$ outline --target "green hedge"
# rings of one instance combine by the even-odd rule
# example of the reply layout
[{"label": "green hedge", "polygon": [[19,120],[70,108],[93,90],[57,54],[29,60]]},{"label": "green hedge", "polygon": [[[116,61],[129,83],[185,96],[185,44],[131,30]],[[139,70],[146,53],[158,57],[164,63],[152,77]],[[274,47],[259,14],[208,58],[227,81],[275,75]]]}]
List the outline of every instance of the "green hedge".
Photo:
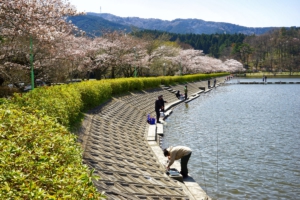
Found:
[{"label": "green hedge", "polygon": [[140,90],[145,89],[144,86],[144,84],[142,80],[145,78],[128,78],[129,82],[129,90],[131,91],[136,90]]},{"label": "green hedge", "polygon": [[224,76],[229,75],[229,73],[216,73],[212,74],[197,74],[181,76],[167,76],[157,77],[159,78],[162,85],[164,85],[169,86],[167,85],[182,84],[187,82],[191,82],[204,80],[212,78]]},{"label": "green hedge", "polygon": [[116,95],[127,92],[129,91],[130,85],[129,80],[126,78],[123,78],[119,79],[110,79],[105,81],[111,84],[110,85],[110,86],[112,90],[112,95]]},{"label": "green hedge", "polygon": [[155,88],[159,87],[161,84],[161,80],[157,78],[151,77],[147,78],[142,78],[141,80],[143,81],[144,89]]},{"label": "green hedge", "polygon": [[124,93],[131,91],[138,90],[154,88],[157,88],[161,84],[161,80],[157,78],[151,77],[149,78],[128,78],[112,79],[104,80],[109,83],[111,88],[112,88],[112,95],[116,95]]},{"label": "green hedge", "polygon": [[75,123],[80,113],[83,108],[83,102],[81,98],[80,87],[76,87],[67,85],[61,85],[59,86],[43,87],[37,88],[27,93],[21,94],[15,94],[12,100],[13,103],[22,107],[29,107],[32,109],[40,110],[46,115],[50,116],[54,118],[61,124],[67,127],[70,127],[70,124]]},{"label": "green hedge", "polygon": [[92,183],[92,174],[85,165],[82,165],[81,149],[74,135],[69,133],[67,129],[58,123],[52,118],[37,110],[23,108],[10,104],[2,104],[0,107],[0,152],[0,199],[100,199],[101,195],[95,188]]},{"label": "green hedge", "polygon": [[83,110],[85,110],[90,109],[99,105],[112,96],[112,88],[110,83],[106,81],[87,81],[83,82],[77,83],[68,86],[74,90],[76,90],[80,93],[79,98],[80,96],[83,103]]}]

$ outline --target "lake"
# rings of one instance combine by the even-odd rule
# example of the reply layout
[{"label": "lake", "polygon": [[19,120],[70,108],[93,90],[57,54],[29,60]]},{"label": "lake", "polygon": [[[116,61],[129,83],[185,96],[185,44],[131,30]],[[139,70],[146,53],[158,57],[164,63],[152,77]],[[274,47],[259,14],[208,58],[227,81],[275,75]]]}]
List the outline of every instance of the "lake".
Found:
[{"label": "lake", "polygon": [[[300,199],[300,84],[284,84],[246,85],[234,84],[219,87],[205,94],[187,104],[183,103],[176,107],[164,126],[164,132],[163,147],[182,145],[190,147],[193,151],[188,166],[191,175],[207,193],[212,199]],[[300,81],[300,78],[294,80],[290,79],[279,79],[286,82]],[[239,81],[253,81],[248,79],[239,78]],[[278,81],[268,78],[268,82]],[[238,80],[233,78],[232,82]]]}]

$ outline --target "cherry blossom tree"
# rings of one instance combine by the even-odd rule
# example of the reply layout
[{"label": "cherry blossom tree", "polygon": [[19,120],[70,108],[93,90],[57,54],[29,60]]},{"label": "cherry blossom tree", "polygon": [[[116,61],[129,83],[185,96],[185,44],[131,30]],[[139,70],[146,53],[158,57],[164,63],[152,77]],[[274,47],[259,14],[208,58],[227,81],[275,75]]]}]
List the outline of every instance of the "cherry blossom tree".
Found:
[{"label": "cherry blossom tree", "polygon": [[134,76],[135,68],[137,72],[140,76],[144,67],[144,58],[146,54],[146,51],[144,47],[145,42],[138,38],[132,37],[131,35],[127,35],[121,32],[111,32],[105,34],[101,37],[95,38],[90,44],[90,48],[86,50],[86,56],[84,61],[81,65],[81,69],[84,69],[93,72],[96,76],[97,79],[101,79],[102,75],[104,77],[116,78],[114,77],[129,77]]},{"label": "cherry blossom tree", "polygon": [[177,68],[177,72],[174,74],[179,74],[180,72],[183,74],[204,73],[226,72],[244,71],[243,65],[239,62],[233,59],[222,62],[221,60],[211,57],[203,55],[203,51],[190,49],[185,49],[187,50],[181,50],[179,54],[177,56],[167,58],[176,66],[179,62],[179,67]]},{"label": "cherry blossom tree", "polygon": [[227,66],[227,70],[225,67],[224,71],[231,72],[242,72],[246,70],[243,66],[243,64],[236,60],[232,59],[229,59],[227,60],[223,63]]},{"label": "cherry blossom tree", "polygon": [[[36,63],[35,69],[38,71],[39,67],[43,66],[43,55],[49,55],[49,51],[53,51],[53,43],[59,38],[64,38],[74,33],[75,26],[65,21],[65,17],[83,13],[77,13],[75,7],[71,6],[68,1],[60,0],[0,0],[0,34],[3,39],[0,48],[0,69],[1,75],[6,80],[13,81],[11,82],[18,81],[15,75],[14,71],[20,71],[24,70],[25,74],[30,65],[30,57],[29,52],[30,40],[32,40],[33,46],[31,52]],[[52,60],[53,56],[46,56],[45,60]]]},{"label": "cherry blossom tree", "polygon": [[150,53],[152,54],[147,54],[147,60],[145,60],[150,68],[150,72],[155,75],[172,75],[173,67],[174,69],[174,65],[171,61],[170,63],[171,58],[176,57],[179,53],[181,50],[176,43],[165,42],[161,42],[159,46]]},{"label": "cherry blossom tree", "polygon": [[65,17],[67,16],[71,16],[79,14],[74,7],[68,1],[62,0],[13,0],[15,1],[7,0],[1,0],[0,7],[1,8],[0,15],[0,24],[1,28],[0,30],[1,36],[5,37],[28,36],[30,35],[35,38],[46,42],[52,40],[57,37],[60,37],[64,34],[72,33],[71,32],[75,26],[67,22],[66,24]]}]

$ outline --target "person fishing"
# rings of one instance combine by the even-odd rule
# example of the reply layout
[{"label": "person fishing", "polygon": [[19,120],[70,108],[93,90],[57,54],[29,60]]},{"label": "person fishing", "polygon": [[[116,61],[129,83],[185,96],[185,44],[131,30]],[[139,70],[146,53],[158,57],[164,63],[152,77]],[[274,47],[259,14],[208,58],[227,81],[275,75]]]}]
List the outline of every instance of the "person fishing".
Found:
[{"label": "person fishing", "polygon": [[160,95],[159,95],[157,100],[155,101],[155,105],[156,119],[156,123],[162,123],[159,121],[160,117],[160,110],[162,109],[162,105],[161,100],[162,96]]},{"label": "person fishing", "polygon": [[167,170],[170,170],[170,166],[174,163],[175,160],[177,160],[181,159],[181,169],[180,173],[184,178],[188,176],[188,170],[187,165],[190,157],[192,153],[192,150],[188,147],[183,146],[179,146],[173,147],[172,146],[168,148],[163,150],[164,155],[166,158],[167,156],[169,161],[167,167],[166,165]]},{"label": "person fishing", "polygon": [[178,90],[175,95],[176,95],[176,96],[179,100],[181,95],[179,90]]},{"label": "person fishing", "polygon": [[188,92],[187,85],[185,85],[184,90],[185,96],[185,100],[187,100]]}]

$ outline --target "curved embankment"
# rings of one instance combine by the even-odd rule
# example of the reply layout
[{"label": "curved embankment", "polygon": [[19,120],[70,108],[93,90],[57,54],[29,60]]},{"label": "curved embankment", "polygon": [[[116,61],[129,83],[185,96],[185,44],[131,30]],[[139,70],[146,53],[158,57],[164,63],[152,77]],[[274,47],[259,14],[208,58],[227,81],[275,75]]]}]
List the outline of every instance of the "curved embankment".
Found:
[{"label": "curved embankment", "polygon": [[[198,195],[192,194],[190,189],[185,184],[168,177],[165,173],[165,169],[151,143],[147,139],[150,125],[146,122],[147,114],[155,117],[154,107],[154,103],[158,95],[164,95],[164,99],[171,103],[179,101],[178,100],[172,90],[163,87],[145,91],[134,92],[128,95],[117,97],[87,113],[84,120],[81,128],[78,134],[78,138],[81,143],[84,150],[83,158],[85,163],[91,168],[95,169],[95,175],[100,176],[100,179],[94,182],[99,192],[105,191],[108,199],[204,199],[208,199],[207,195],[203,192]],[[191,97],[200,91],[199,87],[207,87],[207,81],[195,82],[187,84],[189,90],[188,95]],[[172,89],[183,91],[184,85],[177,85]],[[218,82],[222,82],[223,78],[217,78]],[[157,147],[157,151],[163,153]],[[198,186],[195,182],[193,187]]]}]

